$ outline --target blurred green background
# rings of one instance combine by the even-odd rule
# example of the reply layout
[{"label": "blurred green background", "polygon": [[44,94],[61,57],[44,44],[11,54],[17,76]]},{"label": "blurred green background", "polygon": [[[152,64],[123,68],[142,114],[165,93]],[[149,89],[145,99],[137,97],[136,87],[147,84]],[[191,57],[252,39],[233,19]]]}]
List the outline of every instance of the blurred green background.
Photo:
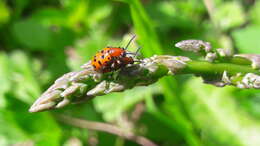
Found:
[{"label": "blurred green background", "polygon": [[[0,0],[0,146],[7,146],[12,145],[19,146],[23,145],[30,146],[34,145],[47,146],[72,146],[91,145],[108,146],[112,145],[119,146],[125,145],[130,146],[137,144],[114,135],[102,132],[78,128],[59,121],[57,117],[62,114],[87,120],[111,123],[126,129],[130,127],[125,123],[131,123],[132,130],[138,135],[143,135],[159,145],[166,146],[260,146],[260,90],[242,90],[232,87],[219,88],[203,84],[201,79],[193,77],[189,75],[172,77],[165,77],[155,84],[148,87],[138,87],[122,93],[115,93],[105,96],[97,97],[91,101],[79,104],[71,105],[62,109],[39,113],[29,113],[28,109],[35,99],[54,82],[56,78],[70,71],[80,70],[80,65],[88,61],[97,51],[108,45],[113,46],[124,46],[132,34],[137,34],[137,44],[142,47],[141,54],[146,57],[156,54],[187,55],[173,46],[178,40],[191,39],[199,39],[211,42],[215,48],[228,48],[237,53],[260,53],[260,1],[250,0],[131,0]],[[132,45],[129,50],[133,51],[137,48]]]}]

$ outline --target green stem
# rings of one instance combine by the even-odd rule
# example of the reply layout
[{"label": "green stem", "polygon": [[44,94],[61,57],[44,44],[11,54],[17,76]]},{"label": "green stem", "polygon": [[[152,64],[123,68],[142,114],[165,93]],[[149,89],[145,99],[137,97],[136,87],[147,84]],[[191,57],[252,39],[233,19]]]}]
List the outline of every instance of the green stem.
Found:
[{"label": "green stem", "polygon": [[244,58],[238,57],[233,57],[230,59],[230,63],[244,65],[250,65],[253,63],[249,60]]},{"label": "green stem", "polygon": [[260,72],[256,70],[251,68],[251,66],[245,65],[240,65],[228,63],[213,63],[201,61],[189,61],[188,63],[187,61],[187,66],[180,72],[182,73],[193,74],[206,75],[210,75],[223,74],[224,71],[227,71],[230,75],[234,75],[238,73],[246,74],[247,73],[254,73],[260,75]]}]

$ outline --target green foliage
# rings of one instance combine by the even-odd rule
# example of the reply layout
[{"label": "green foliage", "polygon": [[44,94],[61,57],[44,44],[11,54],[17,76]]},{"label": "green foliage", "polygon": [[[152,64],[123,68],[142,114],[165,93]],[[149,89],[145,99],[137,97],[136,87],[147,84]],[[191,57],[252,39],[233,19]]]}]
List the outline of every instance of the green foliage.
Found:
[{"label": "green foliage", "polygon": [[[259,130],[260,127],[258,123],[245,113],[243,111],[240,106],[236,105],[236,99],[234,93],[238,91],[233,87],[221,88],[217,88],[212,86],[206,85],[202,85],[198,79],[192,79],[186,83],[185,88],[189,92],[183,92],[183,95],[180,97],[183,98],[185,104],[189,110],[189,113],[196,124],[202,131],[203,137],[202,141],[207,145],[228,145],[232,146],[245,145],[258,145],[259,141],[249,136],[254,133],[255,137],[260,134]],[[217,139],[217,141],[211,141],[212,138]],[[254,132],[250,131],[253,129],[258,129]],[[202,88],[205,90],[198,90]]]},{"label": "green foliage", "polygon": [[239,30],[233,32],[233,34],[236,44],[240,49],[241,52],[244,53],[260,53],[260,49],[259,45],[257,45],[258,40],[259,42],[260,26],[256,25],[250,25],[243,29]]},{"label": "green foliage", "polygon": [[10,16],[10,12],[8,8],[4,2],[2,1],[0,1],[0,26],[5,23],[9,21],[8,20]]},{"label": "green foliage", "polygon": [[[51,50],[55,48],[60,49],[64,48],[64,47],[72,44],[73,40],[73,35],[72,31],[61,27],[62,28],[55,28],[55,26],[53,26],[53,28],[46,26],[44,26],[44,24],[39,23],[37,19],[36,20],[32,19],[28,19],[30,20],[25,20],[18,22],[14,23],[14,24],[12,28],[12,32],[14,37],[17,41],[19,43],[25,48],[27,49],[38,50],[47,51]],[[35,41],[30,41],[33,40]]]},{"label": "green foliage", "polygon": [[246,20],[245,15],[243,11],[242,4],[237,1],[233,1],[231,2],[225,2],[218,5],[217,10],[214,14],[213,17],[214,19],[218,24],[221,29],[226,30],[236,27],[241,26]]},{"label": "green foliage", "polygon": [[215,146],[219,145],[250,146],[260,145],[259,139],[255,138],[260,136],[260,95],[258,90],[242,90],[228,87],[222,88],[217,88],[209,85],[205,85],[196,79],[186,76],[166,77],[153,86],[136,88],[122,93],[116,93],[95,98],[89,102],[70,106],[60,110],[34,114],[28,113],[28,108],[37,97],[58,77],[69,71],[79,70],[81,65],[89,60],[100,49],[107,46],[124,47],[132,34],[137,34],[137,45],[132,43],[128,50],[135,51],[138,46],[142,46],[141,53],[146,57],[156,54],[183,55],[181,51],[173,47],[174,43],[183,39],[203,39],[212,43],[214,48],[227,47],[238,53],[260,53],[258,42],[260,31],[260,2],[251,3],[251,1],[220,0],[216,1],[209,0],[213,6],[213,10],[208,10],[202,0],[194,0],[180,1],[176,0],[164,1],[157,1],[123,0],[117,1],[97,0],[37,0],[0,0],[0,120],[0,145],[27,144],[58,146],[56,145],[69,145],[70,140],[75,138],[85,145],[89,145],[89,138],[97,138],[99,145],[136,145],[135,143],[121,139],[114,135],[77,128],[63,123],[57,120],[57,115],[64,114],[84,119],[102,122],[111,122],[121,126],[123,117],[127,115],[131,123],[131,115],[135,110],[136,105],[144,103],[144,110],[138,120],[133,122],[134,131],[139,135],[145,136],[159,145],[185,145],[189,146],[206,145]]},{"label": "green foliage", "polygon": [[[147,89],[144,89],[148,87],[142,87],[135,89],[132,90],[134,91],[127,91],[123,93],[114,93],[103,96],[99,98],[95,98],[94,101],[97,111],[102,112],[105,120],[108,121],[113,121],[120,117],[123,111],[126,111],[132,108],[133,108],[134,105],[140,102],[145,100],[145,98],[148,94],[150,96],[153,94],[160,93],[160,87],[156,86],[152,86]],[[144,91],[146,92],[141,92]],[[115,108],[110,108],[113,107]]]}]

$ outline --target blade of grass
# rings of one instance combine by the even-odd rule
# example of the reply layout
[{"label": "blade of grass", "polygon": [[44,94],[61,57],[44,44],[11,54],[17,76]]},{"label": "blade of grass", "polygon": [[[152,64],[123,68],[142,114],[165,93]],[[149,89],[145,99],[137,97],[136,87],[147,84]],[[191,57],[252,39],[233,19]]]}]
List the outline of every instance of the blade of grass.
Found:
[{"label": "blade of grass", "polygon": [[151,56],[155,54],[162,54],[163,51],[154,27],[153,22],[152,22],[139,1],[140,0],[124,0],[129,4],[130,8],[131,14],[133,21],[134,25],[134,29],[139,38],[141,46],[144,48],[141,50],[145,57],[146,56]]},{"label": "blade of grass", "polygon": [[[144,56],[151,56],[155,54],[162,54],[163,52],[159,39],[152,21],[147,14],[144,8],[140,2],[139,0],[126,0],[124,1],[128,3],[130,7],[131,16],[133,21],[134,27],[134,29],[136,33],[139,38],[140,42],[139,42],[143,48],[141,50]],[[153,112],[155,116],[156,117],[160,119],[167,124],[169,124],[170,128],[175,127],[174,129],[176,129],[176,127],[182,127],[183,130],[176,130],[182,135],[189,145],[199,145],[199,141],[195,135],[192,130],[185,128],[186,127],[191,127],[191,125],[185,116],[184,117],[183,109],[180,104],[175,104],[177,109],[179,109],[173,111],[171,116],[174,117],[174,115],[179,115],[177,119],[177,117],[175,117],[176,121],[174,123],[170,122],[171,118],[169,118],[163,113],[158,110],[151,110],[152,114]],[[166,93],[171,93],[169,94],[164,94],[166,99],[166,101],[171,101],[173,104],[177,100],[176,95],[172,93],[170,89],[167,87],[177,85],[176,80],[172,78],[167,79],[169,80],[165,79],[161,80],[160,83]],[[192,133],[188,135],[186,133]],[[172,87],[175,88],[177,87]],[[153,109],[155,108],[154,106]]]}]

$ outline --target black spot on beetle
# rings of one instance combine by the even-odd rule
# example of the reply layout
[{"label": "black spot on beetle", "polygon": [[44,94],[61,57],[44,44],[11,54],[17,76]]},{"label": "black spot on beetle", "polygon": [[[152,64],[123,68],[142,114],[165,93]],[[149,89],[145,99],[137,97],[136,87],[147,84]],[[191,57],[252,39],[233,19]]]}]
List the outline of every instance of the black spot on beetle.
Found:
[{"label": "black spot on beetle", "polygon": [[104,55],[102,55],[101,58],[104,59]]},{"label": "black spot on beetle", "polygon": [[101,65],[103,64],[99,61],[98,60],[99,65]]},{"label": "black spot on beetle", "polygon": [[94,68],[97,68],[95,67],[97,66],[93,65]]}]

